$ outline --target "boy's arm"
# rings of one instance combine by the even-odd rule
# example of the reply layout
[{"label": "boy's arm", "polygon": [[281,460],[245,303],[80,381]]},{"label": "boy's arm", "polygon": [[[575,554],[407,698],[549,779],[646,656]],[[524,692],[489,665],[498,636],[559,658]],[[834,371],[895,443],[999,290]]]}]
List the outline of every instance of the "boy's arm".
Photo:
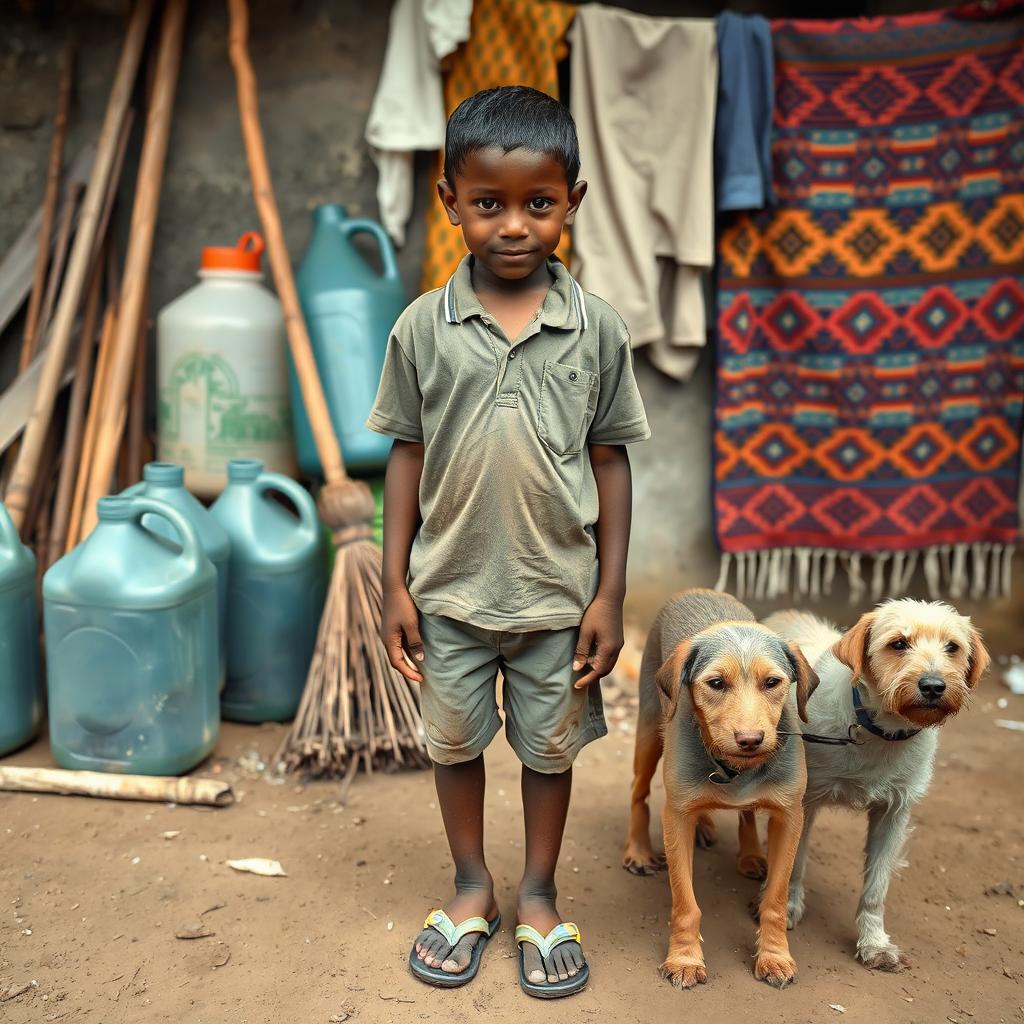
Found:
[{"label": "boy's arm", "polygon": [[628,455],[624,445],[590,444],[589,453],[598,491],[599,513],[595,529],[599,570],[599,583],[596,596],[583,617],[573,667],[577,672],[588,662],[591,670],[574,683],[576,688],[582,688],[608,674],[615,664],[623,645],[622,609],[625,593],[625,571],[631,520],[631,473]]},{"label": "boy's arm", "polygon": [[423,661],[423,649],[419,633],[418,614],[407,587],[407,580],[410,552],[420,520],[419,489],[424,457],[424,444],[395,440],[387,464],[384,499],[384,540],[382,573],[383,597],[381,634],[391,665],[411,682],[422,682],[422,676],[405,658],[405,651],[417,662]]}]

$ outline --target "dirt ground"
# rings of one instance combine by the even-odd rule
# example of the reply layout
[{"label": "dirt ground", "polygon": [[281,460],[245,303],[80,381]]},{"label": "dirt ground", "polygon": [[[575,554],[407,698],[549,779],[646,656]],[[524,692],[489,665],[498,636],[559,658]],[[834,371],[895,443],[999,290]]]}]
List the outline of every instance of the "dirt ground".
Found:
[{"label": "dirt ground", "polygon": [[[891,889],[886,923],[913,963],[902,975],[871,974],[852,960],[864,821],[835,811],[820,819],[809,870],[809,912],[791,942],[800,970],[797,985],[778,993],[752,977],[753,925],[745,908],[757,885],[736,875],[734,823],[720,815],[720,845],[697,854],[696,873],[710,983],[692,992],[676,992],[656,976],[666,945],[670,900],[667,878],[632,878],[619,865],[627,808],[633,732],[628,692],[613,705],[610,737],[588,747],[579,759],[559,882],[562,909],[579,923],[592,966],[591,986],[569,1002],[542,1005],[518,989],[509,914],[522,850],[517,764],[500,735],[489,752],[488,845],[506,922],[471,987],[453,992],[428,989],[411,978],[405,964],[411,937],[449,888],[450,867],[429,773],[360,778],[341,807],[337,783],[275,783],[261,769],[276,747],[283,728],[225,725],[215,757],[200,770],[233,781],[239,803],[224,810],[0,793],[0,999],[28,984],[23,993],[0,1002],[0,1020],[14,1024],[177,1021],[192,1024],[465,1021],[481,1015],[493,1021],[617,1020],[720,1019],[799,1022],[846,1021],[981,1024],[1024,1020],[1024,830],[1021,799],[1024,735],[995,727],[996,718],[1024,719],[1024,697],[1011,697],[996,665],[971,711],[946,727],[932,791],[919,809],[907,867]],[[224,861],[245,856],[278,859],[288,877],[268,878],[235,873]],[[5,763],[49,764],[49,750],[41,741]],[[175,934],[202,924],[214,934],[190,941]],[[1024,651],[1024,640],[1011,635],[998,652]]]}]

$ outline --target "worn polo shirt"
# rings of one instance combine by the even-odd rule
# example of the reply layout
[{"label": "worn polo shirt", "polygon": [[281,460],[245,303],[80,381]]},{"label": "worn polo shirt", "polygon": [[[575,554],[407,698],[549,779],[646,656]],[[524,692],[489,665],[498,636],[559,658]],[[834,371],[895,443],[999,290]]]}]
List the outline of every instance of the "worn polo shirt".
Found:
[{"label": "worn polo shirt", "polygon": [[598,516],[598,495],[587,444],[623,445],[651,436],[633,373],[628,335],[620,317],[601,299],[584,292],[557,258],[548,262],[553,281],[537,314],[511,343],[477,298],[471,283],[472,256],[467,256],[445,287],[422,295],[404,311],[391,334],[377,399],[367,425],[378,432],[426,446],[419,496],[422,523],[411,548],[409,590],[419,610],[500,631],[519,632],[577,626],[597,589],[598,573],[594,526]]}]

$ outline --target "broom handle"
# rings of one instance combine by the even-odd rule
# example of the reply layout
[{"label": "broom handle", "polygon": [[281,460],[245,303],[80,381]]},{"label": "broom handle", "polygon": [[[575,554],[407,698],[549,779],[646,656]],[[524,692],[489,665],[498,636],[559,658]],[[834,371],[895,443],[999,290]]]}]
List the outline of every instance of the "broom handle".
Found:
[{"label": "broom handle", "polygon": [[87,535],[96,524],[96,502],[108,492],[120,445],[144,302],[147,290],[154,235],[177,81],[180,67],[187,0],[167,0],[161,27],[153,92],[147,115],[123,274],[107,391],[96,434],[96,443],[82,515],[82,536]]},{"label": "broom handle", "polygon": [[5,496],[5,502],[12,519],[19,529],[23,525],[40,457],[49,429],[56,397],[64,369],[75,318],[83,289],[110,175],[141,55],[153,4],[151,0],[137,0],[128,28],[103,123],[93,169],[80,214],[78,228],[54,319],[51,338],[42,367],[32,412],[26,427],[18,457]]},{"label": "broom handle", "polygon": [[247,0],[228,0],[230,21],[229,38],[229,55],[236,76],[240,117],[255,201],[260,218],[274,280],[283,311],[290,348],[320,462],[327,484],[343,482],[347,477],[340,448],[332,423],[299,303],[268,166],[259,116],[257,84],[248,49],[249,14]]}]

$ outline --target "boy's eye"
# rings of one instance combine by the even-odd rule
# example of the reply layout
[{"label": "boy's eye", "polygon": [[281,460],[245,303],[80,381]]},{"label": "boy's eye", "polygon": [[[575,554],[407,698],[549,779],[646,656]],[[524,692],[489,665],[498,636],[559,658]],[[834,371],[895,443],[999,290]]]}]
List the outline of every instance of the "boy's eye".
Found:
[{"label": "boy's eye", "polygon": [[538,197],[530,201],[530,209],[537,212],[545,210],[554,205],[554,201],[548,198]]},{"label": "boy's eye", "polygon": [[492,211],[496,209],[498,205],[496,200],[492,198],[483,198],[476,200],[475,204],[481,209],[485,211]]}]

